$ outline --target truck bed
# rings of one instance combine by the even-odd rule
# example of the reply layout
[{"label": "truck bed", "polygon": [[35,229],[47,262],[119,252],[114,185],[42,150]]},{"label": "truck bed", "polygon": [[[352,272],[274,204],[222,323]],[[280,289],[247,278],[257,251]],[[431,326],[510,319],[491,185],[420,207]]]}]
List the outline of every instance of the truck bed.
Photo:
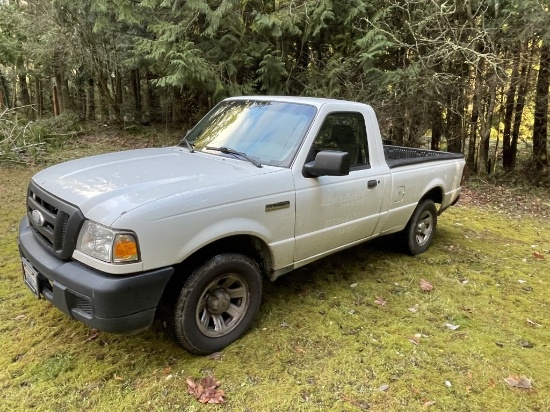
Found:
[{"label": "truck bed", "polygon": [[448,159],[453,159],[464,158],[463,154],[414,148],[389,145],[384,145],[383,147],[386,161],[390,169],[402,166],[423,163],[433,161]]}]

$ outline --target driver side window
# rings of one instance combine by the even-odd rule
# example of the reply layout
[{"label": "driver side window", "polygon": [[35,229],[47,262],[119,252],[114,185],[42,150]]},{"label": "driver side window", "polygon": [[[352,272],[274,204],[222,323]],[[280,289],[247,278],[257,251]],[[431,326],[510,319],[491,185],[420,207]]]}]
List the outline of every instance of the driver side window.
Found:
[{"label": "driver side window", "polygon": [[370,167],[368,151],[366,131],[364,118],[361,113],[353,112],[336,112],[328,115],[325,120],[313,144],[311,156],[313,160],[318,152],[325,150],[341,151],[349,154],[351,170]]}]

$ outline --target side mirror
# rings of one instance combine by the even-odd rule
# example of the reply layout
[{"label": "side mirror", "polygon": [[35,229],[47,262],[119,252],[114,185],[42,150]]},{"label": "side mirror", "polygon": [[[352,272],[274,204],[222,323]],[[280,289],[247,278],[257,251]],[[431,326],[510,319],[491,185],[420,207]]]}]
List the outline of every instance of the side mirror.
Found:
[{"label": "side mirror", "polygon": [[316,156],[314,161],[305,164],[303,170],[303,176],[307,178],[323,176],[344,176],[349,174],[350,168],[349,154],[346,152],[324,150],[318,153]]}]

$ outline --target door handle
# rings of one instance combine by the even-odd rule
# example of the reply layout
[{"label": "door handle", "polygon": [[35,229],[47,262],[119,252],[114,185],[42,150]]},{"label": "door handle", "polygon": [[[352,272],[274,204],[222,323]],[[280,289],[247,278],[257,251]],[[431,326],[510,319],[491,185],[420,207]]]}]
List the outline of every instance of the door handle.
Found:
[{"label": "door handle", "polygon": [[373,188],[377,186],[378,185],[378,181],[376,180],[369,180],[368,183],[368,188]]}]

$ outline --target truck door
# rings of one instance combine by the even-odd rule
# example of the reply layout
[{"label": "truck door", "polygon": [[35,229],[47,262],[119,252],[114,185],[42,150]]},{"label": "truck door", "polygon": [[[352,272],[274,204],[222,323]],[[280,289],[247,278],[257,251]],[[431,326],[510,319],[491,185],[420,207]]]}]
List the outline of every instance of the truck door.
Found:
[{"label": "truck door", "polygon": [[379,219],[383,190],[384,179],[380,173],[371,165],[364,116],[358,112],[334,112],[327,115],[317,135],[305,162],[313,161],[317,153],[322,150],[334,150],[348,152],[350,157],[350,173],[346,176],[326,176],[306,178],[298,170],[295,175],[296,195],[295,262],[318,256],[372,236]]}]

